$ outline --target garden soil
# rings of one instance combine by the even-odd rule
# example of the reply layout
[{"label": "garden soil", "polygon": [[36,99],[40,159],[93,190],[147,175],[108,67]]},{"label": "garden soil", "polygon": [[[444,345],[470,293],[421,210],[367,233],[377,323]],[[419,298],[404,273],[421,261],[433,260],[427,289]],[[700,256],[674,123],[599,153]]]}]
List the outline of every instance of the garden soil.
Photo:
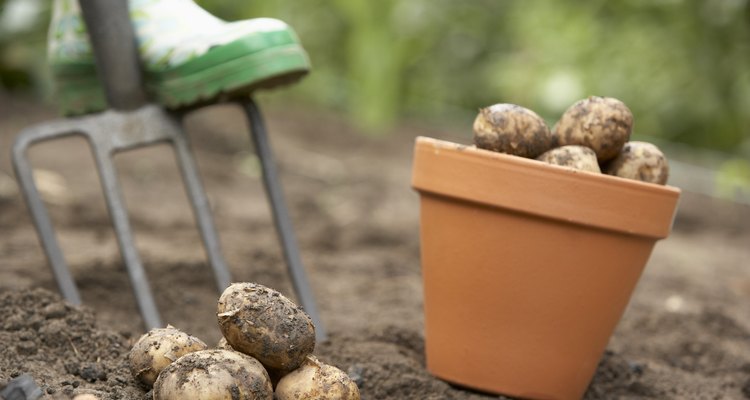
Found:
[{"label": "garden soil", "polygon": [[[419,237],[418,196],[410,187],[411,157],[414,139],[418,134],[467,144],[470,140],[470,121],[458,129],[406,123],[381,138],[364,135],[334,115],[304,109],[271,107],[266,120],[304,262],[330,338],[315,347],[318,357],[346,371],[358,384],[364,399],[486,399],[498,397],[454,386],[431,376],[425,368]],[[57,117],[51,107],[0,95],[0,387],[22,374],[29,374],[51,400],[89,392],[103,399],[142,399],[151,395],[131,378],[125,358],[130,347],[144,330],[117,247],[86,141],[73,137],[35,146],[30,156],[64,252],[81,292],[84,306],[72,306],[61,299],[25,207],[12,178],[9,156],[14,137],[25,127]],[[658,243],[584,398],[588,399],[750,399],[750,210],[746,207],[684,192],[672,236]],[[119,154],[116,160],[137,244],[165,322],[213,344],[220,339],[215,312],[218,297],[170,148],[164,145]],[[235,280],[258,282],[294,297],[241,112],[230,104],[190,113],[185,123],[209,197],[224,251]]]}]

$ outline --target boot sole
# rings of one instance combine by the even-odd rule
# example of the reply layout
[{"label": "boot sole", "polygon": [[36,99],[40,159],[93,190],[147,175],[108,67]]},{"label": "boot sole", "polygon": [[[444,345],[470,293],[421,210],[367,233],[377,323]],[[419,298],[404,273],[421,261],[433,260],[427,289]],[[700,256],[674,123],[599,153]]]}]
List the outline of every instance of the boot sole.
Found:
[{"label": "boot sole", "polygon": [[[199,106],[246,96],[258,89],[268,89],[298,81],[309,72],[310,62],[304,49],[298,44],[284,44],[247,54],[247,47],[242,39],[209,52],[178,67],[162,72],[145,72],[146,89],[155,101],[171,109]],[[52,65],[52,72],[57,84],[58,97],[62,114],[70,116],[102,111],[107,108],[105,93],[97,78],[94,64],[70,63]],[[243,51],[246,53],[238,57],[230,57]]]},{"label": "boot sole", "polygon": [[[299,44],[275,47],[222,62],[218,62],[207,68],[184,74],[171,71],[157,74],[147,74],[147,87],[155,96],[157,102],[169,108],[178,108],[203,104],[245,96],[259,89],[268,89],[298,81],[309,72],[310,64],[306,52]],[[207,61],[203,57],[202,62]]]}]

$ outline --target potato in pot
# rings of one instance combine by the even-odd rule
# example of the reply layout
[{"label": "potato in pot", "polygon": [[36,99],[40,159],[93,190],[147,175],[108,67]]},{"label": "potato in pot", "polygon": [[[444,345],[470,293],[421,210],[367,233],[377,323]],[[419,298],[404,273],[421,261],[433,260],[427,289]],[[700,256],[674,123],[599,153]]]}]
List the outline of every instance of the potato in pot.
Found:
[{"label": "potato in pot", "polygon": [[629,179],[639,180],[645,182],[665,185],[668,179],[669,168],[667,159],[661,150],[656,146],[651,143],[636,141],[626,143],[620,153],[616,158],[605,165],[604,172],[608,174]]},{"label": "potato in pot", "polygon": [[473,124],[474,142],[478,148],[534,159],[554,146],[552,135],[545,121],[534,112],[518,105],[510,104],[496,104],[481,109]]},{"label": "potato in pot", "polygon": [[572,145],[568,145],[549,150],[536,159],[550,164],[569,167],[574,169],[598,173],[601,172],[595,152],[588,147]]},{"label": "potato in pot", "polygon": [[617,156],[624,145],[629,139],[632,131],[633,121],[633,115],[629,108],[622,102],[614,98],[592,96],[586,99],[577,102],[566,110],[553,129],[553,136],[558,146],[577,145],[589,147],[595,152],[600,163],[607,161]]}]

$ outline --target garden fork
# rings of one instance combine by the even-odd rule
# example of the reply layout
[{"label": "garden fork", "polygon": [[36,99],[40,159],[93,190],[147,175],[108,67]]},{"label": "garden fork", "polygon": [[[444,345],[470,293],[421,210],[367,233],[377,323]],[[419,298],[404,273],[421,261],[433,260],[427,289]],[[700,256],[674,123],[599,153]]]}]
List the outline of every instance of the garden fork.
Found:
[{"label": "garden fork", "polygon": [[[79,0],[94,51],[99,77],[104,84],[108,103],[112,109],[98,114],[50,122],[27,128],[18,135],[13,150],[13,163],[17,178],[45,253],[64,299],[74,304],[81,304],[81,299],[56,238],[52,224],[33,177],[33,171],[27,157],[28,148],[40,142],[75,135],[82,135],[91,146],[122,257],[128,272],[138,305],[147,329],[161,327],[162,323],[143,266],[136,249],[112,158],[118,152],[160,143],[168,143],[173,146],[206,252],[220,293],[231,283],[231,275],[222,254],[207,199],[194,162],[187,137],[181,127],[181,114],[168,112],[156,105],[147,103],[147,97],[144,91],[132,26],[129,19],[127,1]],[[264,184],[285,259],[298,299],[315,324],[317,340],[323,340],[326,336],[301,260],[259,108],[251,98],[240,102],[249,121],[253,143],[261,164]]]}]

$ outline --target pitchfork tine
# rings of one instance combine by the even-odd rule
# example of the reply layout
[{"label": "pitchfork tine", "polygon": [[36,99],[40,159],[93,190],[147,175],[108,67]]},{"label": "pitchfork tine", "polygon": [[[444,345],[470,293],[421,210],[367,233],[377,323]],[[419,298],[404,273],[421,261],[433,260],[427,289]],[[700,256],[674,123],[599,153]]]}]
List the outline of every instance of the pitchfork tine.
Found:
[{"label": "pitchfork tine", "polygon": [[33,177],[33,171],[26,156],[30,146],[38,142],[53,138],[74,135],[78,133],[74,126],[67,121],[63,121],[56,123],[47,124],[34,128],[30,128],[21,132],[15,141],[12,151],[12,163],[20,188],[30,212],[39,238],[41,242],[59,288],[64,298],[69,302],[76,305],[81,305],[81,299],[76,286],[67,267],[56,237],[52,224]]},{"label": "pitchfork tine", "polygon": [[231,275],[224,259],[214,224],[208,200],[205,194],[190,148],[186,135],[174,135],[173,142],[179,165],[191,204],[209,261],[214,271],[215,280],[219,293],[223,292],[231,283]]},{"label": "pitchfork tine", "polygon": [[107,149],[95,144],[93,148],[100,178],[104,191],[106,202],[116,235],[123,260],[128,271],[133,289],[146,326],[148,329],[161,327],[161,320],[141,261],[135,246],[126,209],[125,209],[116,172],[111,158],[113,154]]},{"label": "pitchfork tine", "polygon": [[252,98],[242,103],[245,112],[250,124],[251,136],[262,167],[263,180],[269,202],[271,206],[275,224],[281,243],[288,270],[291,276],[293,285],[302,306],[310,316],[315,326],[316,338],[320,342],[326,340],[327,335],[319,315],[316,304],[301,261],[298,248],[278,177],[275,164],[263,120],[258,107]]}]

